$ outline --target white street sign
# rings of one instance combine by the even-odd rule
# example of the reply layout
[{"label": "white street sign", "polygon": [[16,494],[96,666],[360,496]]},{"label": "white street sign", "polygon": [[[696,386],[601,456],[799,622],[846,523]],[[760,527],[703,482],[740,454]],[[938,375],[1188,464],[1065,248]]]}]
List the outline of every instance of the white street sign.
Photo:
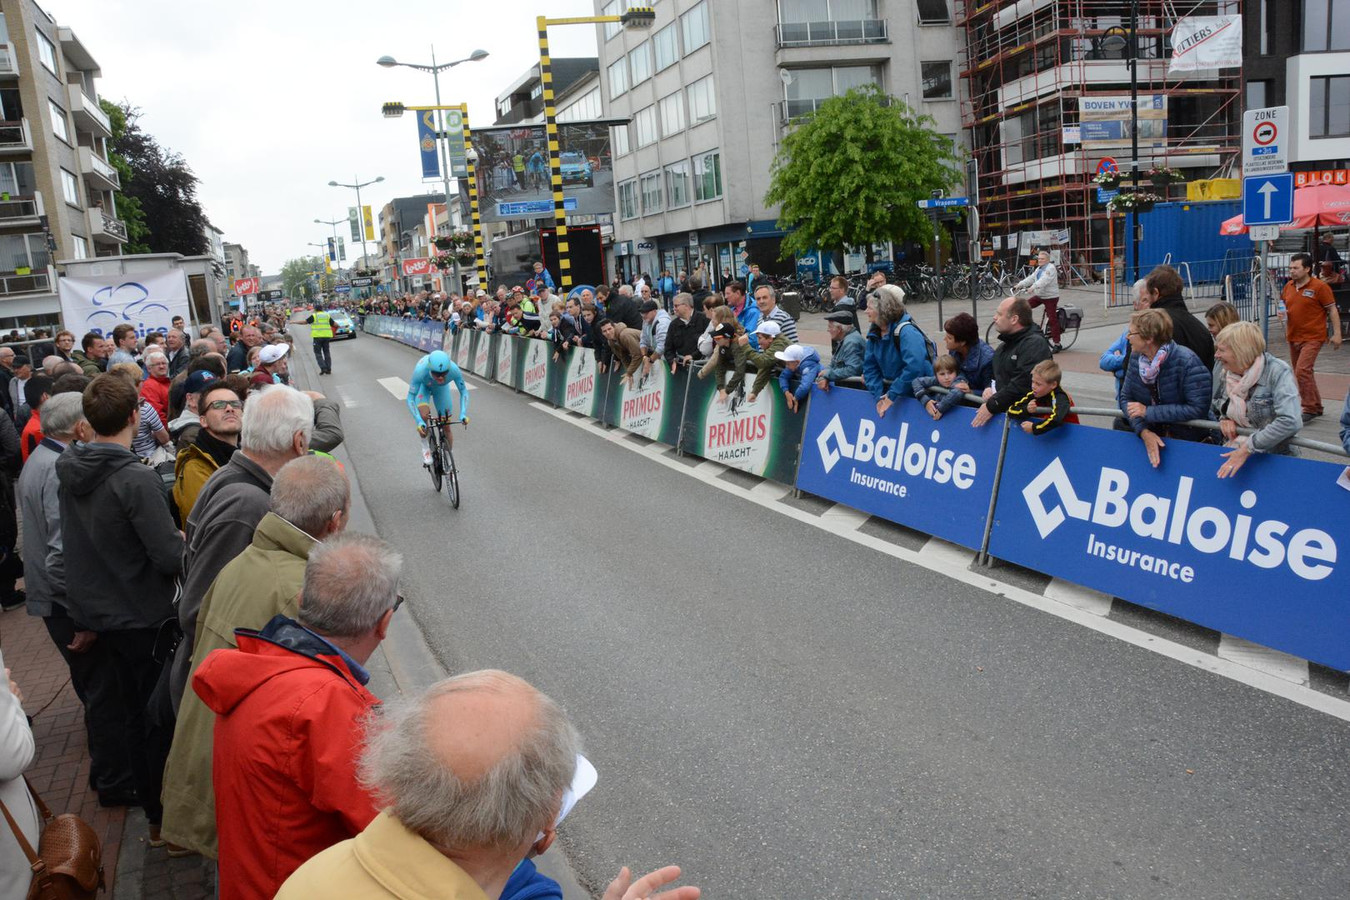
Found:
[{"label": "white street sign", "polygon": [[1243,174],[1247,176],[1284,173],[1288,168],[1288,149],[1292,140],[1288,106],[1249,109],[1243,115]]},{"label": "white street sign", "polygon": [[1280,232],[1280,225],[1259,225],[1248,228],[1249,238],[1254,242],[1272,241],[1278,239]]}]

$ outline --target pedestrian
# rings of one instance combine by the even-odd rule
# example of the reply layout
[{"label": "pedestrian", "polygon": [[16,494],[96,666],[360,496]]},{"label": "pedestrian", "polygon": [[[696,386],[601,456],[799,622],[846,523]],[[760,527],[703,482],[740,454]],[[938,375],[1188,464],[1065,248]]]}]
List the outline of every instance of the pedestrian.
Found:
[{"label": "pedestrian", "polygon": [[159,417],[162,423],[170,422],[169,409],[169,387],[170,383],[169,360],[161,351],[147,351],[145,355],[146,378],[140,384],[140,394],[143,400],[149,403]]},{"label": "pedestrian", "polygon": [[1024,298],[1009,297],[1000,302],[992,322],[999,333],[1000,344],[995,353],[993,368],[994,381],[983,393],[983,401],[972,421],[972,427],[983,427],[995,415],[1006,412],[1013,403],[1031,391],[1031,372],[1035,365],[1052,357],[1052,351],[1044,336],[1032,320],[1032,309]]},{"label": "pedestrian", "polygon": [[761,320],[772,320],[778,323],[782,333],[786,335],[790,343],[799,343],[799,338],[796,323],[792,316],[778,304],[777,290],[768,284],[763,284],[755,288],[754,296],[756,306],[761,314]]},{"label": "pedestrian", "polygon": [[1037,268],[1027,277],[1017,283],[1014,287],[1015,291],[1028,290],[1027,303],[1033,309],[1043,305],[1046,311],[1045,318],[1049,324],[1050,334],[1050,345],[1052,352],[1059,352],[1063,349],[1060,343],[1061,331],[1058,316],[1059,290],[1058,271],[1048,251],[1042,250],[1037,254]]},{"label": "pedestrian", "polygon": [[1234,305],[1226,301],[1219,301],[1208,308],[1204,315],[1206,325],[1212,336],[1217,336],[1220,331],[1228,325],[1241,320],[1239,313]]},{"label": "pedestrian", "polygon": [[664,358],[670,365],[671,374],[675,373],[677,366],[682,365],[689,366],[702,355],[699,348],[699,338],[707,328],[708,322],[707,317],[701,309],[696,311],[692,295],[686,292],[681,292],[674,295],[672,302],[674,316],[670,322],[666,337]]},{"label": "pedestrian", "polygon": [[1312,259],[1308,253],[1296,253],[1291,257],[1289,267],[1290,277],[1281,294],[1291,364],[1300,394],[1303,422],[1307,422],[1323,414],[1322,400],[1313,368],[1322,346],[1328,339],[1328,323],[1332,347],[1339,350],[1342,344],[1341,324],[1335,300],[1330,287],[1312,274]]},{"label": "pedestrian", "polygon": [[34,874],[31,863],[18,841],[16,831],[34,849],[38,848],[41,822],[24,774],[36,758],[36,743],[23,707],[23,693],[0,658],[0,722],[0,803],[6,812],[0,824],[0,898],[7,900],[22,900],[30,896]]},{"label": "pedestrian", "polygon": [[[212,384],[200,393],[199,427],[192,442],[176,454],[172,497],[179,524],[186,523],[194,510],[198,497],[209,478],[218,470],[228,463],[238,448],[243,414],[244,402],[230,387],[212,377]],[[206,377],[210,373],[195,373]]]},{"label": "pedestrian", "polygon": [[110,370],[113,366],[120,364],[137,364],[135,356],[138,340],[135,328],[129,324],[123,323],[114,327],[112,334],[113,348],[108,358],[107,368]]},{"label": "pedestrian", "polygon": [[[962,375],[957,357],[949,354],[938,358],[934,364],[935,374],[914,379],[913,384],[914,396],[934,420],[938,420],[945,414],[961,404],[964,393],[971,391],[971,387]],[[945,388],[948,392],[940,396],[933,396],[928,393],[928,389],[935,386]]]},{"label": "pedestrian", "polygon": [[106,367],[106,359],[104,355],[104,343],[102,337],[94,332],[87,332],[81,340],[81,350],[73,351],[71,355],[72,361],[77,363],[85,374],[92,378],[103,372]]},{"label": "pedestrian", "polygon": [[[1216,341],[1217,366],[1214,370],[1211,413],[1218,419],[1225,446],[1230,448],[1217,474],[1221,478],[1233,477],[1251,455],[1257,453],[1298,455],[1289,442],[1304,425],[1299,413],[1300,399],[1292,369],[1288,364],[1269,353],[1259,327],[1249,322],[1240,322],[1225,327]],[[1238,427],[1254,429],[1251,435],[1238,435]]]},{"label": "pedestrian", "polygon": [[1009,418],[1021,422],[1020,428],[1029,435],[1043,435],[1066,423],[1079,424],[1078,416],[1071,412],[1072,400],[1061,387],[1062,373],[1059,365],[1051,359],[1042,361],[1033,367],[1031,374],[1031,389],[1027,394],[1015,401],[1008,411]]},{"label": "pedestrian", "polygon": [[876,402],[877,416],[883,417],[888,409],[902,397],[913,395],[913,382],[915,378],[934,375],[927,339],[905,308],[903,290],[897,286],[885,284],[876,289],[866,312],[871,326],[866,337],[866,351],[863,368],[864,383]]},{"label": "pedestrian", "polygon": [[1150,464],[1156,469],[1161,463],[1160,451],[1167,439],[1174,437],[1180,440],[1203,441],[1208,434],[1179,424],[1186,421],[1207,419],[1211,395],[1211,375],[1194,352],[1172,341],[1172,319],[1160,309],[1146,309],[1133,314],[1130,321],[1131,362],[1126,369],[1118,404],[1131,428],[1144,443]]},{"label": "pedestrian", "polygon": [[779,385],[785,396],[786,405],[791,412],[797,412],[810,394],[811,386],[821,370],[821,363],[818,351],[813,348],[798,344],[794,344],[774,354],[782,364],[784,369],[779,376]]}]

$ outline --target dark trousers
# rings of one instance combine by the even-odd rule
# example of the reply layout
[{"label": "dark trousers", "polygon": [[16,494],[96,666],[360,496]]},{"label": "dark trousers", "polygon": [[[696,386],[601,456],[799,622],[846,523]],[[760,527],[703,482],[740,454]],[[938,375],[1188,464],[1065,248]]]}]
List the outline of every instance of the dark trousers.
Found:
[{"label": "dark trousers", "polygon": [[73,654],[67,647],[72,641],[76,631],[74,623],[64,612],[57,612],[43,620],[53,641],[69,668],[72,686],[84,707],[84,719],[91,762],[89,777],[89,788],[106,797],[131,794],[136,788],[132,775],[132,765],[127,749],[136,745],[127,735],[125,720],[107,708],[93,708],[89,697],[98,690],[94,683],[100,677],[99,672],[108,666],[101,664],[107,650],[97,639],[88,651]]},{"label": "dark trousers", "polygon": [[159,824],[162,818],[160,790],[168,745],[172,738],[172,723],[167,732],[147,715],[147,706],[161,673],[162,665],[154,659],[157,629],[132,629],[100,632],[96,642],[104,651],[89,682],[89,714],[92,720],[103,722],[115,717],[124,724],[123,740],[136,789],[150,824]]},{"label": "dark trousers", "polygon": [[1028,304],[1032,309],[1043,305],[1046,311],[1045,318],[1048,327],[1050,343],[1056,344],[1060,343],[1061,332],[1057,309],[1059,301],[1059,297],[1045,297],[1033,296],[1028,298]]},{"label": "dark trousers", "polygon": [[314,354],[321,373],[331,373],[330,338],[312,338]]}]

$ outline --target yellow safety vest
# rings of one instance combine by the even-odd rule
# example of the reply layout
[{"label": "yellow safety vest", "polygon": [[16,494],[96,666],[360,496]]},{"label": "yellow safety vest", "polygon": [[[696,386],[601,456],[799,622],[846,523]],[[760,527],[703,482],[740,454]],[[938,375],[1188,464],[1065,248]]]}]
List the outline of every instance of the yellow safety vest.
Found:
[{"label": "yellow safety vest", "polygon": [[330,315],[326,312],[315,312],[313,316],[314,320],[311,331],[311,338],[332,338],[333,334]]}]

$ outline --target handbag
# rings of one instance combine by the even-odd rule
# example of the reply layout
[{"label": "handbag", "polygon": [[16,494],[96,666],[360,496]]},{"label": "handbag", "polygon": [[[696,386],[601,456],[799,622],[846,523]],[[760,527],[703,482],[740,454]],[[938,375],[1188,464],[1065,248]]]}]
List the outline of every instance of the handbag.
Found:
[{"label": "handbag", "polygon": [[50,810],[25,777],[25,783],[34,800],[43,824],[36,852],[2,801],[0,808],[23,852],[30,862],[33,876],[26,900],[88,900],[105,888],[100,839],[92,828],[78,816],[68,813],[53,817]]}]

